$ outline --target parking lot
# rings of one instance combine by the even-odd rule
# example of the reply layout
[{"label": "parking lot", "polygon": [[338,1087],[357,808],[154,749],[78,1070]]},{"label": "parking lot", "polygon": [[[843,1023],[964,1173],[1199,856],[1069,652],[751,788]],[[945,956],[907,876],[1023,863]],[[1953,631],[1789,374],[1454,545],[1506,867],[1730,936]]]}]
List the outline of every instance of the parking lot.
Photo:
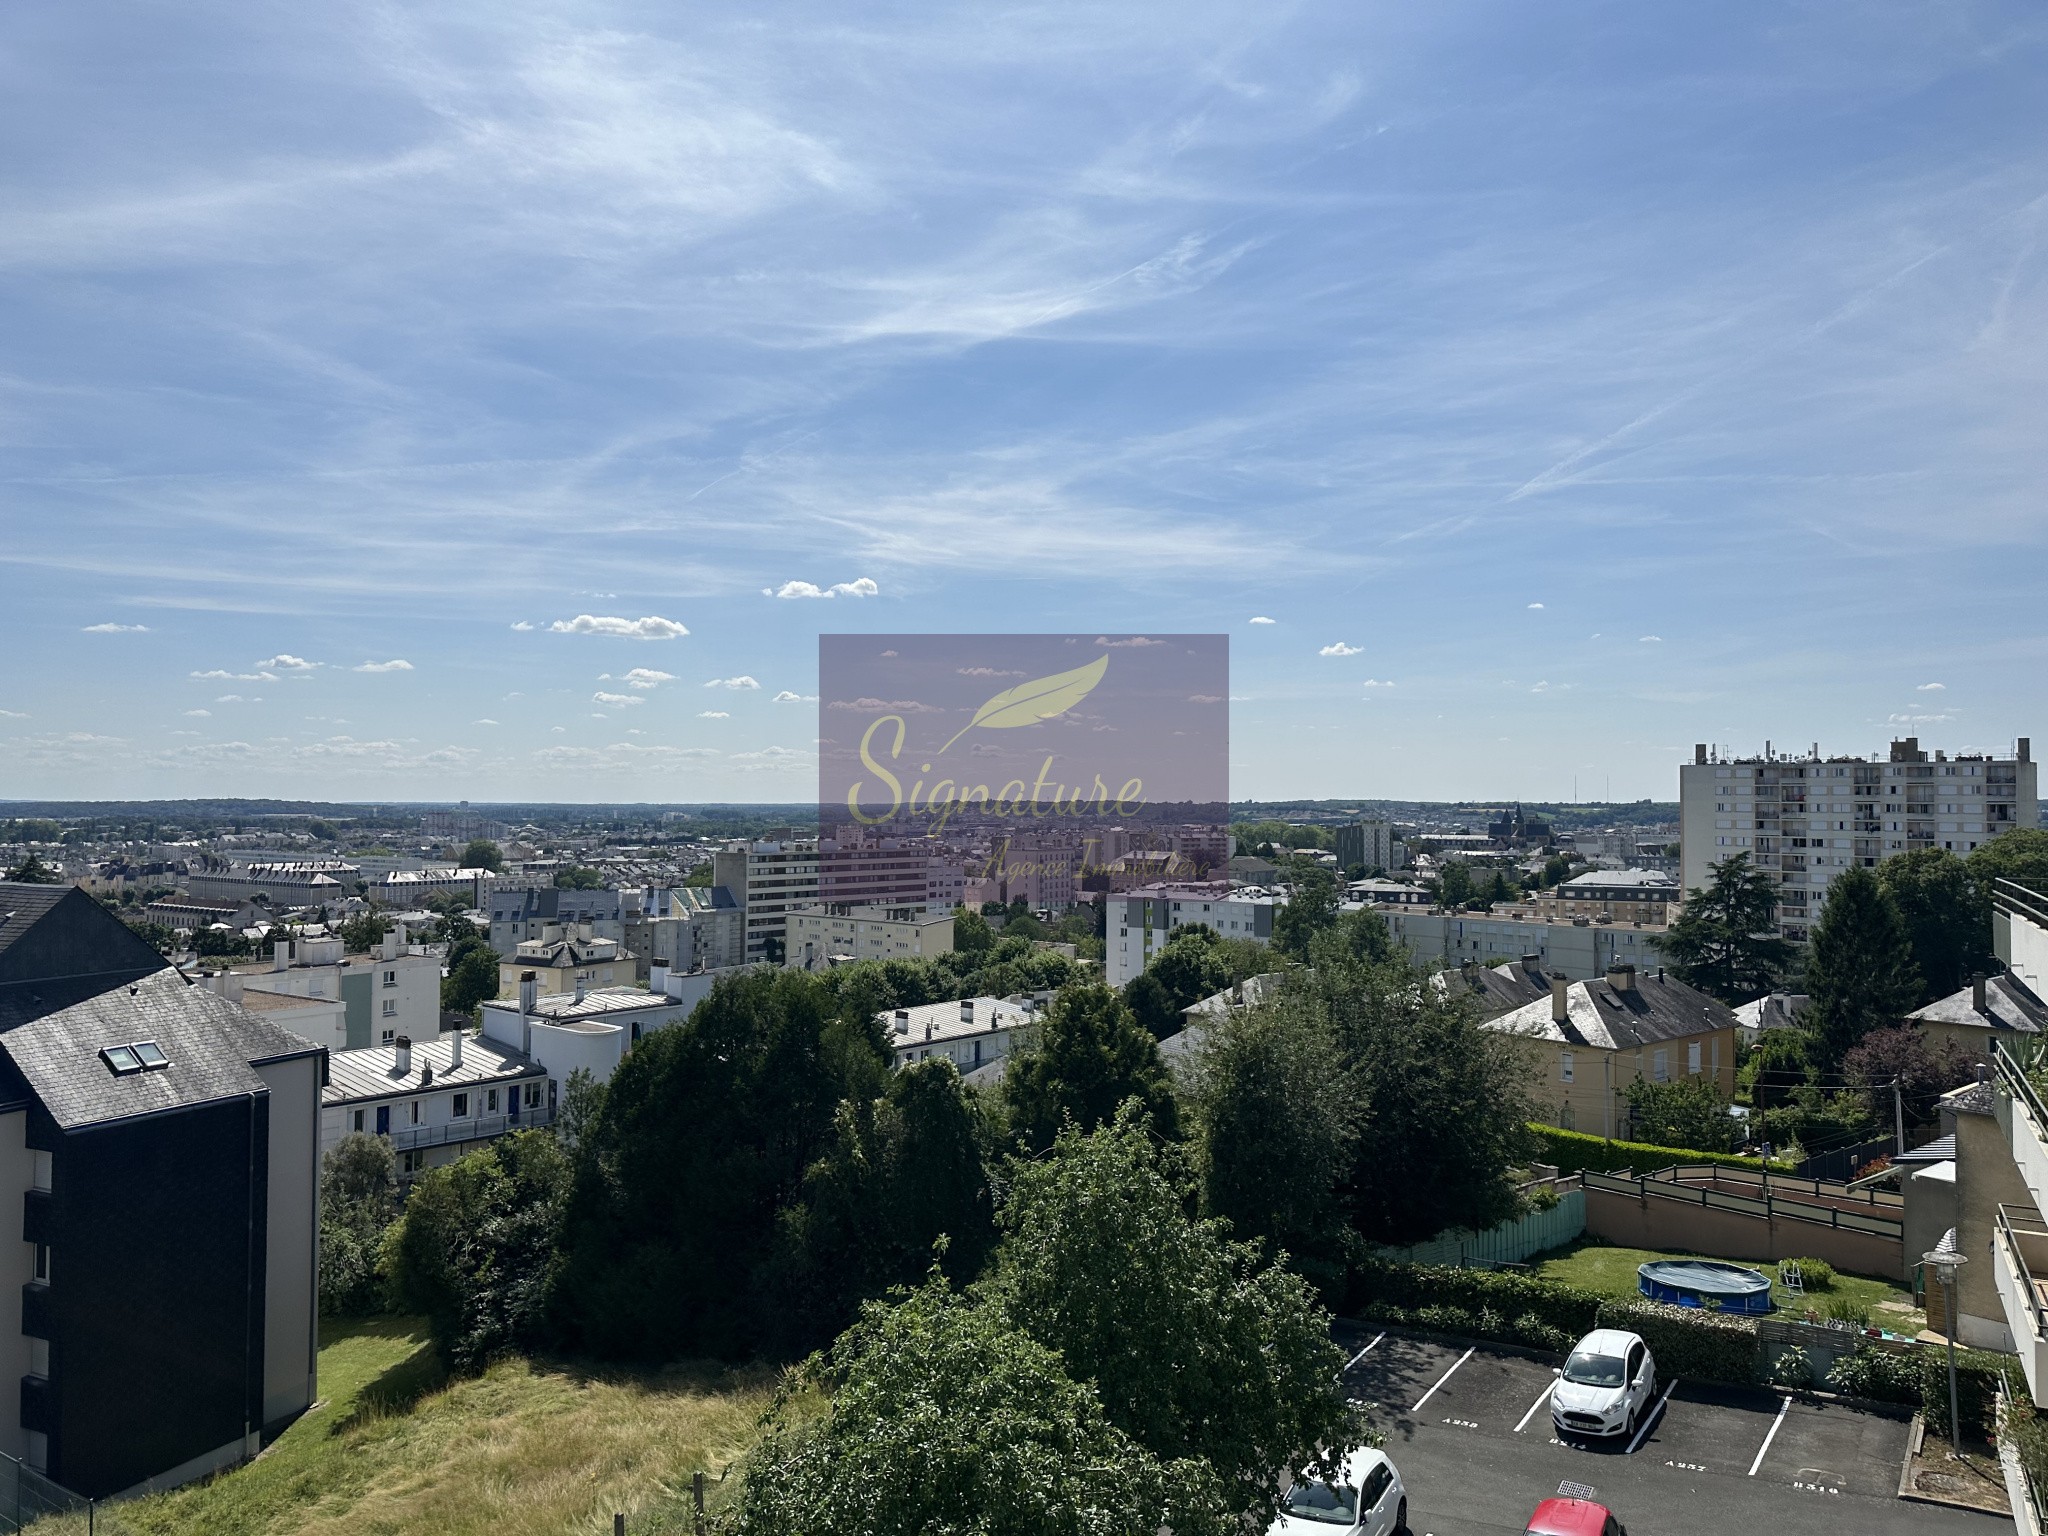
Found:
[{"label": "parking lot", "polygon": [[1659,1406],[1632,1437],[1605,1443],[1560,1440],[1549,1417],[1550,1364],[1504,1352],[1366,1331],[1339,1333],[1351,1356],[1345,1379],[1351,1397],[1368,1405],[1409,1490],[1411,1529],[1419,1536],[1477,1536],[1522,1531],[1528,1512],[1567,1481],[1588,1487],[1626,1523],[1632,1536],[1716,1536],[1765,1530],[1797,1536],[1845,1533],[1986,1536],[2013,1529],[2010,1521],[1895,1498],[1910,1426],[1905,1420],[1837,1404],[1796,1401],[1773,1392],[1689,1384],[1660,1376]]}]

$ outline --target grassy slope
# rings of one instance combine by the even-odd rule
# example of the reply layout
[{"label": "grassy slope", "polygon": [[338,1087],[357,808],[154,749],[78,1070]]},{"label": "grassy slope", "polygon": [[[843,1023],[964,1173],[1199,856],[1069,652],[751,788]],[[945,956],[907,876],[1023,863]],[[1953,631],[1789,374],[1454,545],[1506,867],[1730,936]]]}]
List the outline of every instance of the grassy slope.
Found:
[{"label": "grassy slope", "polygon": [[709,1371],[598,1375],[551,1362],[507,1360],[476,1378],[444,1384],[421,1329],[410,1321],[385,1319],[323,1329],[319,1379],[325,1405],[304,1416],[257,1461],[206,1483],[119,1508],[124,1525],[150,1536],[364,1536],[429,1531],[438,1536],[534,1536],[610,1532],[613,1511],[625,1511],[636,1529],[700,1468],[718,1472],[749,1445],[771,1388],[762,1380],[734,1381]]},{"label": "grassy slope", "polygon": [[[1625,1298],[1639,1298],[1637,1266],[1653,1260],[1700,1256],[1580,1242],[1547,1255],[1537,1255],[1529,1262],[1540,1277],[1557,1280],[1606,1295]],[[1871,1307],[1873,1322],[1897,1332],[1916,1333],[1924,1324],[1924,1315],[1913,1307],[1910,1292],[1903,1285],[1878,1279],[1839,1274],[1830,1289],[1809,1292],[1804,1307],[1821,1309],[1829,1297],[1846,1298]],[[1803,1308],[1796,1300],[1774,1287],[1774,1296],[1782,1315],[1796,1318]],[[1774,1274],[1775,1266],[1745,1265]]]}]

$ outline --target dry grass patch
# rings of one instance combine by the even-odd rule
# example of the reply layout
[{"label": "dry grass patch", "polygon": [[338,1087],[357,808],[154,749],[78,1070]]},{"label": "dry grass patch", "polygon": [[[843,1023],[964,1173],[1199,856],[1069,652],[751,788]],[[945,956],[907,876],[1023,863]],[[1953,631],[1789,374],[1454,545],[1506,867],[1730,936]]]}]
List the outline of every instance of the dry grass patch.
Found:
[{"label": "dry grass patch", "polygon": [[714,1368],[680,1368],[657,1373],[601,1372],[553,1361],[508,1360],[476,1378],[443,1384],[421,1333],[387,1320],[336,1334],[322,1350],[322,1391],[330,1394],[328,1407],[299,1421],[261,1460],[208,1483],[121,1508],[122,1522],[150,1536],[379,1536],[431,1531],[437,1536],[608,1536],[614,1511],[624,1511],[636,1531],[687,1492],[692,1472],[705,1468],[715,1477],[751,1446],[774,1383],[764,1374],[735,1377]]}]

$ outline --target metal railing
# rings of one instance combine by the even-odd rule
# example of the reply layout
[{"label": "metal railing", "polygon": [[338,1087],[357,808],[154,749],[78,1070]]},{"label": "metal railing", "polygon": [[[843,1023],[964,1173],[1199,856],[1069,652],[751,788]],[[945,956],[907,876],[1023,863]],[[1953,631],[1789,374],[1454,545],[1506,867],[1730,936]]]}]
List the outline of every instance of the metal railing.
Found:
[{"label": "metal railing", "polygon": [[[2023,1235],[2048,1241],[2048,1225],[2037,1210],[2027,1207],[2016,1207],[2000,1203],[1996,1209],[1996,1230],[1998,1239],[2012,1264],[2025,1296],[2037,1341],[2048,1342],[2048,1313],[2034,1287],[2034,1278],[2021,1241]],[[2023,1234],[2017,1227],[2026,1227]]]},{"label": "metal railing", "polygon": [[1994,1039],[1991,1043],[1992,1062],[1999,1084],[2030,1119],[2037,1139],[2048,1147],[2048,1111],[2027,1072],[2011,1055],[2006,1042]]},{"label": "metal railing", "polygon": [[522,1129],[544,1127],[552,1122],[554,1112],[550,1106],[523,1110],[516,1116],[501,1114],[476,1116],[429,1125],[396,1128],[388,1133],[394,1150],[409,1150],[491,1138]]},{"label": "metal railing", "polygon": [[2010,913],[2023,916],[2044,927],[2048,927],[2048,896],[2020,883],[2002,877],[1995,880],[1993,895],[1994,905],[2003,904]]},{"label": "metal railing", "polygon": [[1771,1220],[1787,1220],[1903,1241],[1903,1219],[1817,1204],[1774,1194],[1744,1195],[1727,1193],[1707,1187],[1649,1176],[1626,1177],[1588,1172],[1583,1175],[1586,1190],[1630,1195],[1642,1201],[1653,1197],[1689,1205]]}]

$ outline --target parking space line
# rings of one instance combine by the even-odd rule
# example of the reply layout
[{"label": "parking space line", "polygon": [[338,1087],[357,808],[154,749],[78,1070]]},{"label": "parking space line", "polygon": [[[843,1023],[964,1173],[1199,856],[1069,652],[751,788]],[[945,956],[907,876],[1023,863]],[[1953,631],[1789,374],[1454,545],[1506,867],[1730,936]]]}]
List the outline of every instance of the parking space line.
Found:
[{"label": "parking space line", "polygon": [[1541,1393],[1514,1428],[1514,1433],[1520,1433],[1548,1400],[1555,1389],[1558,1382],[1554,1379],[1545,1385]]},{"label": "parking space line", "polygon": [[1634,1454],[1655,1423],[1663,1410],[1678,1382],[1674,1377],[1650,1411],[1645,1414],[1643,1421],[1636,1434],[1627,1448],[1626,1454]]},{"label": "parking space line", "polygon": [[1357,1352],[1347,1363],[1343,1369],[1346,1374],[1353,1368],[1387,1336],[1382,1332],[1374,1337],[1371,1341]]},{"label": "parking space line", "polygon": [[1748,1476],[1755,1476],[1788,1412],[1791,1400],[1789,1396],[1781,1400],[1781,1406],[1775,1419],[1756,1455],[1748,1472]]},{"label": "parking space line", "polygon": [[1410,1412],[1419,1411],[1444,1384],[1476,1351],[1476,1346],[1468,1349],[1457,1361],[1453,1363],[1413,1407]]}]

